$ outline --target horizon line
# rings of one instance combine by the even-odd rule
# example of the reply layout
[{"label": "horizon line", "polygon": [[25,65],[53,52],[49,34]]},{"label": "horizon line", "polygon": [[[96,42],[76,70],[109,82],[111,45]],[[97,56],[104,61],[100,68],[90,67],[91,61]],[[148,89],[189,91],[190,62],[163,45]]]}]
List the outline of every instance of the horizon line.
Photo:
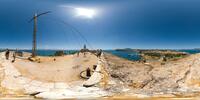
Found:
[{"label": "horizon line", "polygon": [[[142,49],[140,50],[145,49],[154,50],[158,49],[163,50],[176,50],[187,49],[185,50],[192,49],[200,49],[200,48],[111,48],[109,49],[101,49],[104,50],[111,50],[124,49]],[[40,48],[36,50],[80,50],[83,48],[79,49],[68,49],[54,48],[50,49]],[[20,50],[33,50],[29,48],[0,48],[0,50],[10,49],[11,50],[17,50],[15,49]],[[98,49],[93,49],[87,48],[90,50],[96,50]]]}]

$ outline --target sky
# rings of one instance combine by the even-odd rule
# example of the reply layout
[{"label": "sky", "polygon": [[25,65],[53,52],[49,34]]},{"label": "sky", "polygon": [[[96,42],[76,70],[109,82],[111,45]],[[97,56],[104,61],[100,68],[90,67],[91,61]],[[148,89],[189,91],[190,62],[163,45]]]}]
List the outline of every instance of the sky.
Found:
[{"label": "sky", "polygon": [[112,49],[121,48],[160,49],[175,49],[200,48],[200,0],[0,0],[0,48],[7,48],[30,49],[32,48],[33,22],[27,22],[32,18],[35,13],[39,14],[48,11],[52,12],[41,16],[37,19],[37,48],[42,49],[81,49],[85,43],[89,49]]}]

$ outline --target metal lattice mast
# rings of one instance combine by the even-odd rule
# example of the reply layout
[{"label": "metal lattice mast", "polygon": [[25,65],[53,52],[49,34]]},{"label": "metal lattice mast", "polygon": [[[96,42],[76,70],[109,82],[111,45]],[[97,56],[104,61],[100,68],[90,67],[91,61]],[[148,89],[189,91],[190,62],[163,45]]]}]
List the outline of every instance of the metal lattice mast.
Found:
[{"label": "metal lattice mast", "polygon": [[33,31],[33,40],[32,53],[32,57],[36,57],[37,55],[36,51],[37,49],[37,43],[36,39],[37,29],[37,21],[38,17],[45,14],[50,13],[50,11],[46,11],[48,12],[41,13],[37,15],[37,13],[35,13],[34,17],[29,21],[30,23],[33,19],[34,20]]},{"label": "metal lattice mast", "polygon": [[36,40],[37,26],[37,14],[35,14],[34,17],[34,24],[33,28],[34,26],[33,31],[33,40],[32,53],[32,57],[35,57],[37,55],[36,52],[36,48],[37,50],[36,45]]}]

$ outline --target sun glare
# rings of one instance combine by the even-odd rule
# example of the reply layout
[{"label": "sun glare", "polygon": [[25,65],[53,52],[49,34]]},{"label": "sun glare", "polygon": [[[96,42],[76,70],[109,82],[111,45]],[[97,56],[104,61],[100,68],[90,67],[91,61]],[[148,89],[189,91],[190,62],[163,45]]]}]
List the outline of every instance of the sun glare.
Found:
[{"label": "sun glare", "polygon": [[76,12],[76,15],[79,16],[87,18],[93,18],[96,14],[96,10],[94,9],[80,8],[75,8]]}]

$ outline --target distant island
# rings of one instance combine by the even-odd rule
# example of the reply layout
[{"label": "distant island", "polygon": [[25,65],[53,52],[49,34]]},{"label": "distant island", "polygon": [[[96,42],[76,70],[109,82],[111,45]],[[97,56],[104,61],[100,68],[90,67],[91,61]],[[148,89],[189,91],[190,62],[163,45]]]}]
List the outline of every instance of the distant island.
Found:
[{"label": "distant island", "polygon": [[129,52],[136,52],[140,55],[142,59],[140,60],[146,60],[144,61],[149,60],[159,60],[161,59],[165,61],[168,60],[173,60],[175,59],[184,57],[188,55],[188,53],[172,49],[136,49],[127,48],[123,49],[115,49],[116,51]]}]

